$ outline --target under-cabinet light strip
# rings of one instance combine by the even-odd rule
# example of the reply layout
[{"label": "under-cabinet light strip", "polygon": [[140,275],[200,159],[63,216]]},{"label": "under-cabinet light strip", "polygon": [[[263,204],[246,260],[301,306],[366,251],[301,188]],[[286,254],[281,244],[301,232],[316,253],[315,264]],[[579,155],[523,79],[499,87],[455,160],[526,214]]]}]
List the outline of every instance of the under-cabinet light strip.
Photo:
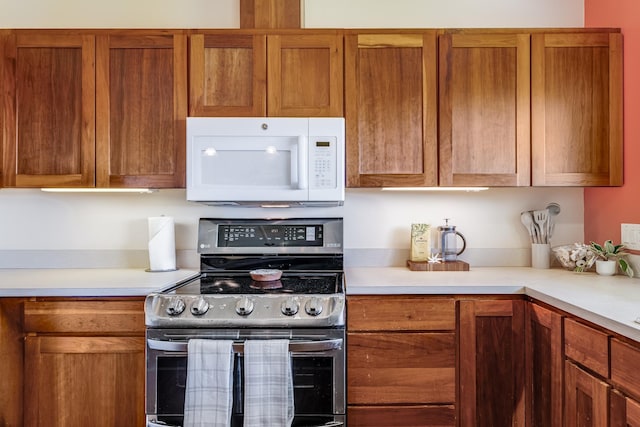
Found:
[{"label": "under-cabinet light strip", "polygon": [[445,191],[458,192],[475,192],[484,191],[490,189],[487,187],[383,187],[382,190],[385,191],[410,191],[433,192],[441,192]]},{"label": "under-cabinet light strip", "polygon": [[141,188],[41,188],[41,191],[48,192],[73,193],[137,193],[150,193],[157,192],[157,189]]}]

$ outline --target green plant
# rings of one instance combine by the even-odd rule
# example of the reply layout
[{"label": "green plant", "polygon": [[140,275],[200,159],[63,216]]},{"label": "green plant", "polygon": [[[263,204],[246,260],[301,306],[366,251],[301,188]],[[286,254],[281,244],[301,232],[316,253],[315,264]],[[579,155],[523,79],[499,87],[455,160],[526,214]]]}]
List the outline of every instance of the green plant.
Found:
[{"label": "green plant", "polygon": [[634,277],[634,271],[624,257],[628,254],[624,250],[624,245],[620,244],[618,245],[614,245],[611,240],[606,240],[602,246],[594,242],[591,242],[591,247],[592,249],[598,257],[604,260],[617,260],[620,269],[630,277]]}]

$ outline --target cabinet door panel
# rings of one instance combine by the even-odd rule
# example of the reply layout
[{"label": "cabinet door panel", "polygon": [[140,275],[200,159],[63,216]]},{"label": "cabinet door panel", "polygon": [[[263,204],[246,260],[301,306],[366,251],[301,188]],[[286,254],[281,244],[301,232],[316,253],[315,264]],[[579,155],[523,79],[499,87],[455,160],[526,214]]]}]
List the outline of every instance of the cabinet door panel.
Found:
[{"label": "cabinet door panel", "polygon": [[190,116],[251,116],[258,117],[266,115],[266,36],[246,34],[195,34],[190,36]]},{"label": "cabinet door panel", "polygon": [[534,426],[561,426],[563,417],[562,411],[563,393],[564,359],[562,340],[562,315],[530,302],[527,313],[527,345],[530,356],[526,367],[528,388],[527,411],[527,424]]},{"label": "cabinet door panel", "polygon": [[62,186],[67,187],[94,186],[95,156],[95,69],[94,65],[95,47],[93,36],[66,32],[42,32],[16,31],[14,35],[5,36],[3,65],[5,90],[4,95],[4,186],[41,187]]},{"label": "cabinet door panel", "polygon": [[309,35],[297,34],[295,35],[268,35],[268,62],[267,67],[268,95],[268,116],[304,116],[343,117],[343,44],[341,35]]},{"label": "cabinet door panel", "polygon": [[349,34],[345,40],[345,113],[347,125],[347,185],[352,187],[413,186],[433,186],[437,184],[436,85],[436,44],[434,31],[421,34]]},{"label": "cabinet door panel", "polygon": [[136,187],[178,188],[185,186],[185,150],[187,103],[186,68],[186,36],[179,34],[163,35],[113,35],[97,36],[97,99],[98,103],[97,132],[97,184],[102,187]]},{"label": "cabinet door panel", "polygon": [[530,45],[528,34],[446,34],[439,37],[439,60],[440,96],[439,115],[440,185],[449,186],[525,186],[530,184]]},{"label": "cabinet door panel", "polygon": [[430,406],[422,405],[420,406],[374,406],[352,407],[348,408],[348,425],[351,427],[426,427],[455,426],[455,411],[453,405]]},{"label": "cabinet door panel", "polygon": [[455,399],[455,333],[351,333],[348,338],[348,404],[413,403],[453,403]]},{"label": "cabinet door panel", "polygon": [[532,133],[533,185],[562,186],[611,186],[622,185],[622,148],[623,134],[622,111],[622,36],[618,33],[585,33],[581,34],[533,34],[532,39]]},{"label": "cabinet door panel", "polygon": [[524,353],[524,301],[516,300],[461,300],[460,305],[459,347],[460,367],[459,373],[460,393],[459,405],[461,426],[495,426],[524,425],[525,415],[524,394],[525,390]]},{"label": "cabinet door panel", "polygon": [[582,370],[567,360],[565,366],[565,427],[591,427],[607,426],[609,414],[608,408],[609,400],[609,385],[601,381]]},{"label": "cabinet door panel", "polygon": [[144,408],[145,342],[144,337],[27,337],[25,343],[25,426],[113,426],[118,425],[141,426],[145,424]]}]

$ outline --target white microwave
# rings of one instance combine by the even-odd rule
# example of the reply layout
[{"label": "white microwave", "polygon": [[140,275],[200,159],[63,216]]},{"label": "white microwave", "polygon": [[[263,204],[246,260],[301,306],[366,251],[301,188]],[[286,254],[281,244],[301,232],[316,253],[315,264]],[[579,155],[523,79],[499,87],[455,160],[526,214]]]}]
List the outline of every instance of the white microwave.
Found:
[{"label": "white microwave", "polygon": [[188,117],[187,125],[187,200],[215,205],[246,206],[337,206],[343,204],[345,193],[345,127],[343,118],[228,118]]}]

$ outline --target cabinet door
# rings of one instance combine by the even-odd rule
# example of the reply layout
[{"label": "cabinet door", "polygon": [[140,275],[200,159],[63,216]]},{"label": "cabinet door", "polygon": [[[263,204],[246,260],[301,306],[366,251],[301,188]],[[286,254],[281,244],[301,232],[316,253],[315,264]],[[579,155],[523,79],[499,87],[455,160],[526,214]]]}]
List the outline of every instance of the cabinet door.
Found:
[{"label": "cabinet door", "polygon": [[268,36],[267,86],[268,116],[303,117],[319,116],[324,117],[343,117],[343,44],[341,35],[333,34],[293,34],[289,35],[272,35]]},{"label": "cabinet door", "polygon": [[419,186],[437,186],[437,122],[436,37],[435,32],[417,33],[348,34],[345,38],[345,94],[347,187]]},{"label": "cabinet door", "polygon": [[3,159],[4,187],[91,187],[95,185],[95,41],[93,36],[69,31],[39,31],[19,30],[3,36],[2,80],[3,88]]},{"label": "cabinet door", "polygon": [[144,426],[145,343],[143,337],[90,337],[64,336],[28,336],[25,341],[25,408],[24,412],[25,426],[63,426],[67,427],[102,426]]},{"label": "cabinet door", "polygon": [[524,300],[461,300],[460,305],[459,334],[459,361],[460,426],[474,426],[483,427],[524,425],[525,416],[524,323]]},{"label": "cabinet door", "polygon": [[607,426],[609,414],[608,408],[609,400],[609,385],[584,371],[569,361],[565,361],[565,427],[592,427]]},{"label": "cabinet door", "polygon": [[562,315],[530,302],[527,306],[527,345],[529,357],[526,369],[528,398],[526,402],[527,406],[527,425],[534,426],[562,426],[562,416],[564,361],[562,339]]},{"label": "cabinet door", "polygon": [[444,186],[530,186],[530,34],[446,34],[439,37],[439,184]]},{"label": "cabinet door", "polygon": [[609,427],[640,427],[640,402],[626,396],[614,389],[612,389],[610,393],[610,418]]},{"label": "cabinet door", "polygon": [[266,115],[266,36],[253,34],[192,34],[190,38],[190,101],[189,112],[190,116],[248,116],[258,117]]},{"label": "cabinet door", "polygon": [[623,180],[622,163],[623,138],[622,39],[621,33],[592,33],[566,34],[533,34],[532,39],[532,178],[534,186],[620,186]]},{"label": "cabinet door", "polygon": [[153,34],[133,33],[100,35],[97,40],[97,185],[101,187],[140,187],[177,188],[185,186],[185,150],[187,103],[187,55],[186,36],[182,34]]}]

